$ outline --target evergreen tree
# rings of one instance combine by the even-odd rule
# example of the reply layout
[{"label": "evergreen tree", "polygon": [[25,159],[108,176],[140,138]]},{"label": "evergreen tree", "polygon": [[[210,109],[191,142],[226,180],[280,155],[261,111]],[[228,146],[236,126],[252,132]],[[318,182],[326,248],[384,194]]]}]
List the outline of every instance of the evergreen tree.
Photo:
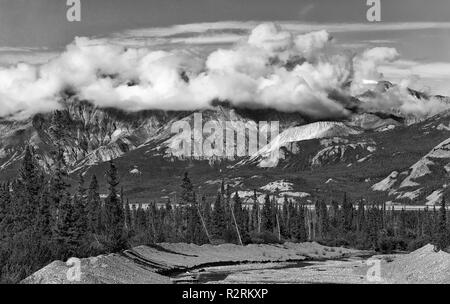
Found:
[{"label": "evergreen tree", "polygon": [[128,232],[131,232],[133,228],[132,227],[132,215],[129,202],[128,199],[125,205],[125,226]]},{"label": "evergreen tree", "polygon": [[188,172],[185,172],[182,182],[181,189],[181,203],[186,205],[187,204],[192,204],[194,201],[194,192],[192,183],[188,176]]},{"label": "evergreen tree", "polygon": [[37,214],[37,218],[35,224],[35,230],[38,234],[40,238],[45,239],[42,241],[48,241],[51,239],[52,235],[53,222],[51,206],[50,199],[50,195],[48,187],[45,187],[39,200],[39,206]]},{"label": "evergreen tree", "polygon": [[102,208],[101,201],[99,193],[99,187],[97,179],[95,175],[93,175],[90,182],[87,194],[86,209],[87,218],[87,222],[88,232],[93,233],[100,234],[102,230]]},{"label": "evergreen tree", "polygon": [[441,203],[441,205],[439,211],[439,216],[438,225],[435,244],[435,249],[436,251],[443,250],[447,249],[447,248],[450,244],[450,237],[447,220],[447,216],[446,203],[445,198],[442,198]]},{"label": "evergreen tree", "polygon": [[364,232],[365,226],[365,210],[364,201],[361,199],[359,202],[358,206],[357,221],[357,231],[360,232]]},{"label": "evergreen tree", "polygon": [[236,192],[233,198],[233,209],[236,220],[237,225],[241,240],[245,243],[249,240],[248,224],[247,223],[248,218],[246,216],[246,210],[244,210],[242,204],[241,199],[239,196],[238,192]]},{"label": "evergreen tree", "polygon": [[109,192],[108,196],[105,201],[105,224],[106,234],[108,242],[107,246],[113,251],[117,251],[122,249],[125,247],[124,230],[125,219],[124,218],[124,207],[121,203],[121,201],[118,196],[117,189],[119,182],[118,176],[117,169],[113,161],[109,161],[109,168],[107,172],[107,180],[109,187]]},{"label": "evergreen tree", "polygon": [[272,233],[274,228],[273,215],[273,210],[271,201],[269,196],[268,193],[265,197],[264,203],[262,211],[261,221],[262,229],[268,232]]},{"label": "evergreen tree", "polygon": [[50,205],[52,212],[53,210],[52,217],[58,217],[59,207],[63,205],[62,202],[63,197],[68,196],[68,191],[69,185],[66,181],[67,177],[67,173],[65,167],[65,162],[62,148],[54,152],[55,162],[53,168],[52,176],[50,180]]},{"label": "evergreen tree", "polygon": [[70,197],[67,193],[63,193],[59,200],[60,204],[58,207],[58,211],[55,226],[52,237],[53,241],[53,249],[54,255],[58,257],[63,260],[65,260],[71,257],[76,256],[79,248],[79,244],[77,228],[75,223],[74,208]]},{"label": "evergreen tree", "polygon": [[329,231],[329,223],[328,210],[325,201],[321,200],[318,204],[319,212],[318,211],[319,229],[319,234],[322,239],[326,239]]},{"label": "evergreen tree", "polygon": [[224,233],[226,229],[225,215],[224,208],[222,201],[222,197],[221,193],[218,193],[216,199],[212,213],[212,217],[213,235],[217,238],[221,239],[224,237]]},{"label": "evergreen tree", "polygon": [[302,242],[308,241],[307,240],[307,234],[306,225],[305,221],[306,211],[304,206],[300,206],[295,212],[296,213],[295,222],[294,237],[297,241]]},{"label": "evergreen tree", "polygon": [[73,204],[73,213],[76,234],[75,237],[75,241],[78,245],[78,255],[85,255],[87,252],[87,247],[89,243],[88,236],[88,230],[87,207],[87,198],[85,186],[84,181],[82,174],[79,174],[79,183],[78,187],[77,192],[74,197]]},{"label": "evergreen tree", "polygon": [[369,243],[370,249],[375,250],[378,248],[379,234],[379,229],[377,217],[377,213],[376,208],[373,206],[367,210],[367,238]]},{"label": "evergreen tree", "polygon": [[347,195],[345,192],[342,206],[343,218],[343,228],[344,232],[348,232],[352,231],[353,225],[353,204],[347,199]]},{"label": "evergreen tree", "polygon": [[148,230],[148,223],[145,212],[140,204],[136,211],[135,227],[136,233],[136,234],[142,238],[146,238],[143,236],[145,236]]},{"label": "evergreen tree", "polygon": [[290,238],[290,229],[291,223],[290,225],[291,220],[290,216],[291,212],[291,202],[289,202],[287,197],[285,194],[282,209],[282,215],[281,228],[282,232],[281,232],[284,237]]},{"label": "evergreen tree", "polygon": [[331,203],[331,227],[336,231],[340,229],[341,223],[341,217],[340,212],[339,205],[337,201],[333,200]]},{"label": "evergreen tree", "polygon": [[4,239],[9,236],[12,231],[13,220],[12,207],[12,199],[10,193],[10,183],[0,184],[0,240]]},{"label": "evergreen tree", "polygon": [[202,196],[202,201],[201,208],[204,219],[204,221],[209,233],[212,231],[212,210],[211,203],[208,201],[207,201],[205,196]]},{"label": "evergreen tree", "polygon": [[16,196],[16,202],[14,210],[15,217],[14,218],[14,228],[15,232],[23,231],[33,226],[36,218],[40,195],[44,184],[44,178],[42,173],[38,167],[35,161],[33,148],[29,145],[25,150],[25,154],[23,159],[22,166],[19,172],[19,178],[15,186],[14,192]]}]

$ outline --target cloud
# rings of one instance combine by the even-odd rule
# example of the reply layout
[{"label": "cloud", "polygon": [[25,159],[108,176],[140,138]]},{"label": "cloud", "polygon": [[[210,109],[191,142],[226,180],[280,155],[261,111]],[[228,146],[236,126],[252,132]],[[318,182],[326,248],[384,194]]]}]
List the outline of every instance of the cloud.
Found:
[{"label": "cloud", "polygon": [[383,78],[383,76],[379,71],[379,66],[383,64],[389,63],[399,58],[399,53],[395,48],[381,47],[376,47],[371,49],[365,50],[362,54],[358,55],[353,59],[354,71],[353,80],[352,84],[351,89],[352,94],[357,95],[363,93],[367,88],[365,84],[369,81],[373,81],[377,82]]},{"label": "cloud", "polygon": [[301,52],[303,56],[307,58],[311,58],[316,52],[321,50],[325,48],[332,38],[328,32],[324,30],[319,30],[321,31],[312,32],[297,36],[294,41],[296,48]]},{"label": "cloud", "polygon": [[270,52],[281,52],[286,50],[291,47],[292,41],[292,33],[282,30],[280,26],[274,23],[264,23],[254,28],[250,35],[248,39],[248,44],[266,50]]},{"label": "cloud", "polygon": [[[75,93],[79,98],[88,100],[101,107],[114,107],[127,111],[136,111],[148,109],[177,110],[194,110],[210,108],[213,100],[227,101],[237,107],[268,108],[284,111],[296,111],[314,118],[342,117],[349,114],[342,103],[329,98],[330,92],[340,92],[346,94],[364,91],[367,87],[367,80],[379,80],[383,77],[379,67],[398,59],[399,55],[395,49],[380,47],[365,50],[359,54],[333,53],[331,34],[324,30],[302,33],[287,31],[286,27],[271,23],[264,23],[256,26],[230,47],[214,49],[208,52],[187,48],[158,48],[158,44],[142,45],[149,31],[134,31],[134,38],[129,34],[107,38],[77,38],[59,56],[41,64],[22,64],[0,68],[0,116],[11,116],[15,118],[25,118],[36,113],[50,111],[59,107],[62,93],[69,90]],[[151,30],[151,35],[165,40],[182,39],[193,39],[188,35],[180,35],[186,31],[202,33],[204,39],[209,35],[204,24]],[[222,31],[226,28],[242,30],[242,23],[215,24],[211,29]],[[383,108],[389,102],[380,100],[365,106]],[[410,102],[404,111],[415,111]],[[130,48],[129,41],[136,45]],[[352,83],[349,91],[346,86]]]},{"label": "cloud", "polygon": [[447,102],[438,98],[433,97],[425,101],[416,97],[409,92],[409,81],[404,81],[397,85],[392,87],[382,94],[378,94],[376,98],[372,98],[368,100],[362,99],[366,102],[361,106],[370,111],[385,111],[390,113],[399,114],[405,115],[410,117],[417,118],[427,117],[435,115],[445,110],[450,109],[450,104]]},{"label": "cloud", "polygon": [[[261,24],[257,21],[248,21],[244,22],[232,21],[224,22],[184,24],[158,28],[148,28],[129,30],[114,34],[107,37],[110,42],[132,47],[157,46],[164,46],[174,44],[182,43],[190,45],[198,45],[224,43],[232,44],[247,38],[254,28]],[[290,33],[294,36],[311,32],[325,30],[330,33],[361,32],[406,31],[417,30],[440,29],[450,29],[450,22],[440,22],[434,23],[430,22],[378,23],[307,23],[286,21],[277,22],[279,28]],[[374,40],[374,43],[389,43],[382,40]],[[310,6],[305,6],[306,10]]]}]

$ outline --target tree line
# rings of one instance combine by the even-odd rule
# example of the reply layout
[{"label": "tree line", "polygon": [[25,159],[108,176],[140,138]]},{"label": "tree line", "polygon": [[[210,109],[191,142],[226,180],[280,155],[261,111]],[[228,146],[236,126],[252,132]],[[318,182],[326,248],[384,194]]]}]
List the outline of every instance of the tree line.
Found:
[{"label": "tree line", "polygon": [[387,208],[385,204],[375,204],[361,200],[353,202],[345,196],[339,201],[332,198],[329,204],[322,200],[310,206],[285,197],[281,205],[274,196],[266,195],[261,203],[255,190],[251,205],[247,203],[223,181],[213,200],[197,194],[187,172],[181,182],[179,200],[160,203],[152,202],[145,206],[128,202],[120,185],[116,165],[111,161],[106,172],[108,193],[104,200],[100,197],[98,180],[94,174],[87,184],[81,174],[75,191],[71,191],[62,150],[58,149],[54,154],[54,164],[51,175],[44,174],[38,165],[32,147],[27,147],[17,180],[0,185],[0,282],[17,282],[54,260],[66,260],[71,257],[84,257],[120,251],[138,245],[150,245],[162,242],[183,242],[199,244],[215,244],[228,242],[244,245],[250,243],[271,243],[316,241],[329,246],[344,246],[388,252],[395,250],[414,250],[428,243],[434,243],[437,250],[446,249],[450,244],[449,219],[444,198],[438,208],[419,210],[395,210]]}]

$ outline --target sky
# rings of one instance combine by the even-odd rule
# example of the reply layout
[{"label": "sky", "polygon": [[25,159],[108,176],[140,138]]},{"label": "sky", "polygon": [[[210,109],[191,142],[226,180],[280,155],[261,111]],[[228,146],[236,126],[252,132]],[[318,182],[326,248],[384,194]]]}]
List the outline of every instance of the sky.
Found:
[{"label": "sky", "polygon": [[[0,0],[0,46],[59,46],[67,44],[76,36],[104,35],[112,32],[135,28],[168,26],[178,24],[223,21],[246,21],[250,20],[265,21],[286,20],[304,22],[331,23],[339,22],[344,23],[367,22],[365,17],[367,9],[366,0],[255,0],[126,0],[81,0],[82,8],[82,23],[70,23],[65,19],[67,7],[64,0]],[[450,22],[450,2],[446,0],[382,0],[382,22]]]},{"label": "sky", "polygon": [[395,60],[380,65],[379,70],[388,80],[399,82],[407,79],[412,88],[450,96],[450,0],[381,0],[381,22],[369,23],[366,18],[368,7],[365,0],[168,0],[81,0],[81,22],[68,22],[66,16],[67,6],[65,0],[0,0],[0,67],[9,67],[21,62],[38,65],[45,63],[60,55],[76,37],[89,37],[91,43],[97,39],[124,46],[141,47],[157,50],[184,49],[191,53],[206,55],[220,48],[230,48],[247,37],[258,24],[269,21],[280,25],[282,29],[298,35],[312,31],[327,30],[333,37],[336,47],[344,49],[348,52],[363,52],[367,49],[377,47],[395,48],[400,56]]}]

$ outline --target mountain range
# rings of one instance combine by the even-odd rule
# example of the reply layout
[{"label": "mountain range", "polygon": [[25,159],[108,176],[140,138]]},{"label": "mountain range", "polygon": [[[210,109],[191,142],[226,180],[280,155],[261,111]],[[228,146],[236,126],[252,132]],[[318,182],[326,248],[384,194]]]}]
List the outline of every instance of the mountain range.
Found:
[{"label": "mountain range", "polygon": [[[141,202],[175,200],[183,174],[188,171],[198,193],[213,198],[223,179],[244,198],[251,200],[255,191],[261,200],[267,192],[283,200],[285,195],[308,203],[322,197],[328,201],[332,198],[340,200],[344,193],[355,199],[365,198],[379,202],[383,201],[401,204],[435,205],[448,189],[450,166],[450,98],[442,96],[431,96],[408,88],[408,94],[424,104],[438,98],[449,106],[436,115],[413,116],[394,108],[381,111],[373,111],[364,106],[365,101],[381,98],[396,85],[384,80],[360,96],[349,96],[334,92],[329,92],[329,97],[343,104],[350,114],[345,117],[315,119],[296,112],[289,113],[268,109],[255,109],[237,108],[224,101],[215,101],[210,108],[201,111],[204,121],[238,121],[242,122],[279,121],[280,127],[279,135],[273,138],[254,155],[223,159],[215,157],[179,158],[169,152],[176,135],[171,132],[173,122],[183,120],[193,124],[194,112],[150,110],[130,113],[112,108],[100,108],[69,94],[61,98],[60,109],[50,113],[38,114],[21,121],[4,118],[0,120],[0,181],[15,179],[26,146],[30,144],[35,148],[37,161],[46,173],[51,174],[53,163],[53,154],[59,144],[63,149],[70,183],[76,184],[80,173],[88,180],[94,173],[100,181],[102,194],[106,193],[104,172],[108,161],[113,159],[117,165],[125,195],[130,201]],[[267,168],[262,164],[275,149],[279,150],[280,158],[276,166]]]}]

